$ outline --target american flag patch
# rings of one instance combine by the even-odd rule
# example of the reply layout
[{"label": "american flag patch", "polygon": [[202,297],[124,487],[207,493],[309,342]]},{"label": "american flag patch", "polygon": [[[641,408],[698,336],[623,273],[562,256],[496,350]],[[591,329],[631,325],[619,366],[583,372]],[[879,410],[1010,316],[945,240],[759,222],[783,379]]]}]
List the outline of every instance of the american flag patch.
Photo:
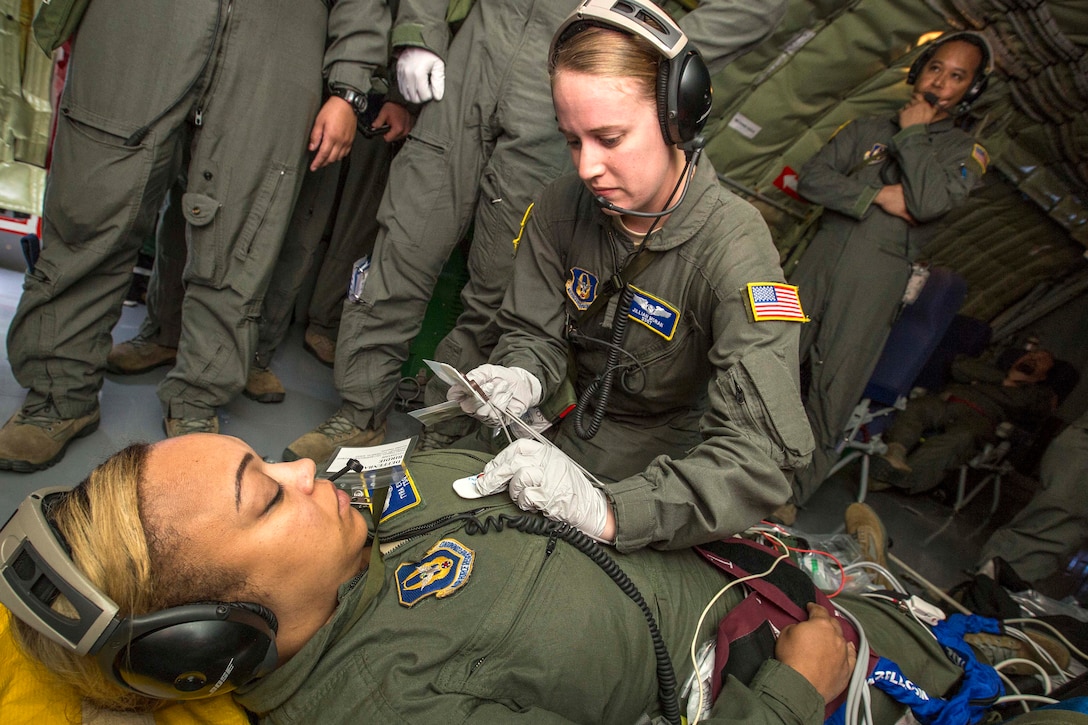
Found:
[{"label": "american flag patch", "polygon": [[984,147],[976,143],[973,145],[972,152],[972,157],[980,166],[982,170],[982,173],[986,173],[990,161],[990,157]]},{"label": "american flag patch", "polygon": [[797,292],[796,286],[779,283],[763,282],[765,283],[748,283],[747,288],[749,301],[754,321],[776,320],[808,322],[809,318],[803,313]]}]

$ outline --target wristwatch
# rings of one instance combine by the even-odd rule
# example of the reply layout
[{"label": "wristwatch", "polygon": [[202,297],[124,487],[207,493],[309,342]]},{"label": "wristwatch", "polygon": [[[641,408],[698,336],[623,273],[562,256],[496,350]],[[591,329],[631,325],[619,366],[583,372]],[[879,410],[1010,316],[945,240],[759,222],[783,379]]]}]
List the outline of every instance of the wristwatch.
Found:
[{"label": "wristwatch", "polygon": [[357,116],[361,116],[366,110],[368,105],[367,95],[345,86],[330,87],[330,93],[335,96],[339,97],[348,102]]}]

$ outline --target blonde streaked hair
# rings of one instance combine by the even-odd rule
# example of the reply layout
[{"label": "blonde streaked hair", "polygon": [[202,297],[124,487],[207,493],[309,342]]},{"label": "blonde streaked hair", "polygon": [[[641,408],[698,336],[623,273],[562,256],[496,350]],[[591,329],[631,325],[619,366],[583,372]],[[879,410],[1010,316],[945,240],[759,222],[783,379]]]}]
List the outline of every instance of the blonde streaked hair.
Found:
[{"label": "blonde streaked hair", "polygon": [[[73,562],[101,592],[118,604],[117,617],[145,614],[189,602],[228,598],[240,581],[236,574],[186,560],[182,540],[161,514],[149,527],[140,495],[151,446],[140,442],[125,448],[97,467],[83,482],[51,504],[48,516],[67,545]],[[123,689],[102,672],[93,655],[78,655],[13,617],[12,630],[16,642],[26,654],[42,663],[60,682],[74,689],[79,696],[103,709],[149,713],[167,703]],[[61,595],[52,605],[55,611],[75,617],[75,608]]]},{"label": "blonde streaked hair", "polygon": [[661,58],[660,52],[644,39],[618,30],[592,25],[588,25],[567,38],[559,40],[549,58],[548,71],[553,84],[557,76],[563,72],[571,72],[605,77],[633,79],[642,90],[646,98],[652,102],[657,103],[658,68]]}]

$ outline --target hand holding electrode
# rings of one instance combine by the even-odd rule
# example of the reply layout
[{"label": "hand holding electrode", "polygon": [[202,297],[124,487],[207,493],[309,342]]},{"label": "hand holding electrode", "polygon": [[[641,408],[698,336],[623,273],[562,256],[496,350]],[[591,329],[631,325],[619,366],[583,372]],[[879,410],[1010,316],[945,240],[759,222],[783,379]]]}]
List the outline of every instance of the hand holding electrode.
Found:
[{"label": "hand holding electrode", "polygon": [[515,418],[520,417],[531,407],[540,404],[542,393],[542,386],[535,376],[522,368],[484,364],[467,373],[465,377],[474,385],[488,403],[481,405],[474,394],[459,384],[452,385],[447,394],[447,400],[458,402],[464,412],[491,426],[500,426],[503,422],[501,415],[503,411]]},{"label": "hand holding electrode", "polygon": [[398,55],[396,71],[398,86],[402,95],[411,103],[422,103],[433,100],[441,100],[444,94],[445,70],[444,62],[438,55],[424,48],[411,46],[404,48]]},{"label": "hand holding electrode", "polygon": [[523,510],[540,512],[550,519],[568,523],[599,541],[612,541],[615,536],[615,521],[611,507],[603,491],[594,486],[577,465],[558,449],[531,439],[521,439],[508,446],[487,464],[476,485],[480,493],[495,493],[508,484],[511,499]]},{"label": "hand holding electrode", "polygon": [[831,702],[847,688],[857,657],[855,645],[844,638],[840,622],[819,604],[812,602],[807,605],[809,620],[787,626],[782,630],[775,647],[775,658],[794,669],[813,685],[827,702]]}]

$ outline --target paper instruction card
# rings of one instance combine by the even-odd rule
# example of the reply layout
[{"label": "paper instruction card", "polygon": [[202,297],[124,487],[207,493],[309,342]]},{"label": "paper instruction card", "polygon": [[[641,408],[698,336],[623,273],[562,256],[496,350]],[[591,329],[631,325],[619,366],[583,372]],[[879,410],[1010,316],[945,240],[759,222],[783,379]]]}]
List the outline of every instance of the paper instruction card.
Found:
[{"label": "paper instruction card", "polygon": [[415,437],[376,446],[362,447],[345,447],[340,449],[326,471],[335,472],[340,470],[346,466],[349,459],[354,459],[358,461],[364,471],[368,471],[384,469],[402,465],[409,449]]},{"label": "paper instruction card", "polygon": [[431,360],[424,360],[425,363],[439,379],[451,386],[457,384],[470,391],[480,405],[486,405],[487,401],[479,394],[478,388],[471,383],[466,377],[455,368],[445,363],[438,362]]}]

